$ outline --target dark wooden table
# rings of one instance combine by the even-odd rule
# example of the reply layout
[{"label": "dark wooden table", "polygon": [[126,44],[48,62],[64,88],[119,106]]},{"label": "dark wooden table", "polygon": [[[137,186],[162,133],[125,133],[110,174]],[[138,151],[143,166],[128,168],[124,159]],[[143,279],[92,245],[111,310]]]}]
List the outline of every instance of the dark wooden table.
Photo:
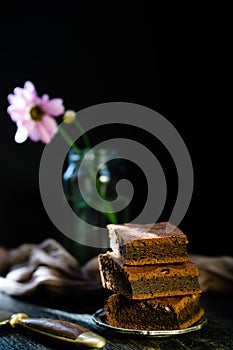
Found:
[{"label": "dark wooden table", "polygon": [[[233,300],[233,296],[228,296],[209,294],[202,294],[202,304],[205,309],[208,322],[208,324],[200,330],[186,334],[163,338],[142,336],[123,335],[106,331],[97,327],[93,321],[91,315],[98,309],[103,307],[105,295],[93,297],[88,299],[84,297],[77,300],[71,300],[55,298],[41,298],[24,300],[11,297],[0,292],[0,309],[14,313],[17,312],[24,312],[33,317],[43,317],[58,318],[78,323],[106,337],[107,341],[107,345],[103,349],[124,350],[128,349],[139,350],[189,350],[233,350],[233,309],[232,304]],[[48,342],[44,339],[37,338],[26,335],[19,331],[5,326],[0,326],[0,350],[16,349],[21,350],[37,349],[44,350],[52,349],[54,350],[60,348],[60,344]],[[66,349],[69,347],[62,344],[61,349]]]}]

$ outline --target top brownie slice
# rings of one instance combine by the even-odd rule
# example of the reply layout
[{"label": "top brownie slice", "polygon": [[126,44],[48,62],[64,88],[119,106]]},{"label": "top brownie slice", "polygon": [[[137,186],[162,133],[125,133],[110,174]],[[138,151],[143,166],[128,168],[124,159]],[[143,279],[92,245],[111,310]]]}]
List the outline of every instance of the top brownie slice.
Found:
[{"label": "top brownie slice", "polygon": [[140,225],[142,224],[112,224],[106,225],[109,231],[110,247],[115,254],[127,265],[138,265],[167,263],[184,262],[189,261],[189,256],[187,252],[187,248],[188,240],[186,235],[177,227],[167,222],[160,222],[160,223]]}]

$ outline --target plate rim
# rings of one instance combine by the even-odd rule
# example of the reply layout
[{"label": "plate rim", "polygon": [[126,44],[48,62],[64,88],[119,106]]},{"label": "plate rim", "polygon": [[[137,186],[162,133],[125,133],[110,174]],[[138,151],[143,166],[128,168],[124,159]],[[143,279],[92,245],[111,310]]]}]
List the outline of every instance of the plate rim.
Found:
[{"label": "plate rim", "polygon": [[112,331],[120,333],[132,334],[163,337],[168,336],[183,334],[191,332],[196,331],[204,327],[208,322],[208,320],[205,314],[196,322],[192,326],[185,328],[181,329],[169,330],[141,330],[137,329],[121,328],[112,326],[102,320],[101,321],[101,317],[106,317],[105,315],[104,308],[101,308],[96,311],[92,316],[92,318],[95,324],[106,329],[112,330]]}]

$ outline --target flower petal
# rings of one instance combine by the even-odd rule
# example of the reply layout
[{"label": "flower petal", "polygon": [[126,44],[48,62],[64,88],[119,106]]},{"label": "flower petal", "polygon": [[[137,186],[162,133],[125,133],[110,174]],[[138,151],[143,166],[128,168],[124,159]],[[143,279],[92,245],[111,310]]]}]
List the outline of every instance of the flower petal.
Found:
[{"label": "flower petal", "polygon": [[23,143],[28,137],[28,130],[23,126],[19,126],[15,135],[15,141],[18,143]]},{"label": "flower petal", "polygon": [[35,93],[33,93],[25,89],[23,92],[23,96],[25,99],[28,105],[30,103],[35,103],[35,98],[36,100],[37,94]]},{"label": "flower petal", "polygon": [[35,142],[39,141],[41,139],[40,134],[39,128],[38,127],[39,123],[31,122],[32,123],[27,123],[28,125],[28,130],[30,139]]},{"label": "flower petal", "polygon": [[20,109],[13,105],[9,105],[7,109],[7,112],[10,116],[13,121],[19,123],[17,122],[21,122],[25,119],[28,119],[28,115],[29,114],[25,115],[25,111],[24,109]]},{"label": "flower petal", "polygon": [[36,90],[34,84],[30,81],[26,81],[24,85],[24,89],[25,89],[31,92],[35,92]]},{"label": "flower petal", "polygon": [[49,95],[47,94],[43,94],[42,97],[43,102],[44,101],[48,101],[49,99]]},{"label": "flower petal", "polygon": [[26,102],[24,98],[20,95],[9,94],[8,97],[8,101],[9,103],[14,105],[21,109],[25,108],[26,104]]},{"label": "flower petal", "polygon": [[44,116],[43,120],[42,121],[39,126],[41,134],[41,140],[46,143],[49,143],[52,139],[58,132],[58,128],[56,123],[54,119],[48,116]]},{"label": "flower petal", "polygon": [[52,116],[58,116],[64,113],[65,108],[64,110],[63,100],[59,98],[55,98],[50,100],[44,101],[46,100],[41,100],[41,103],[44,108],[44,109],[46,112],[48,114]]},{"label": "flower petal", "polygon": [[14,90],[14,95],[21,96],[22,98],[23,93],[23,89],[19,87],[16,87]]},{"label": "flower petal", "polygon": [[38,123],[33,122],[33,121],[25,123],[26,126],[29,132],[29,136],[33,141],[37,141],[40,140],[44,143],[49,143],[54,136],[58,131],[57,125],[55,121],[51,116],[45,115],[42,120],[41,122],[36,122]]},{"label": "flower petal", "polygon": [[43,143],[47,144],[51,141],[51,137],[52,138],[50,133],[42,123],[38,123],[38,130],[40,135],[40,139]]},{"label": "flower petal", "polygon": [[58,131],[58,129],[56,121],[51,117],[47,115],[44,115],[42,120],[41,122],[43,125],[52,136],[56,134]]}]

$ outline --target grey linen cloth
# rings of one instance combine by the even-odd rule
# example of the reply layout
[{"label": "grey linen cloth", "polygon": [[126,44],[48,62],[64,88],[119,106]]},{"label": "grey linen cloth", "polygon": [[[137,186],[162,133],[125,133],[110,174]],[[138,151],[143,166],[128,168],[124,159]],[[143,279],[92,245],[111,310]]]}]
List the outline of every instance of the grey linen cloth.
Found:
[{"label": "grey linen cloth", "polygon": [[92,258],[84,266],[80,267],[79,262],[56,241],[52,239],[46,239],[40,244],[23,244],[17,248],[7,249],[0,246],[0,290],[12,296],[29,296],[35,294],[38,290],[42,290],[60,295],[65,294],[78,296],[88,292],[93,293],[102,289],[98,267],[97,257]]}]

